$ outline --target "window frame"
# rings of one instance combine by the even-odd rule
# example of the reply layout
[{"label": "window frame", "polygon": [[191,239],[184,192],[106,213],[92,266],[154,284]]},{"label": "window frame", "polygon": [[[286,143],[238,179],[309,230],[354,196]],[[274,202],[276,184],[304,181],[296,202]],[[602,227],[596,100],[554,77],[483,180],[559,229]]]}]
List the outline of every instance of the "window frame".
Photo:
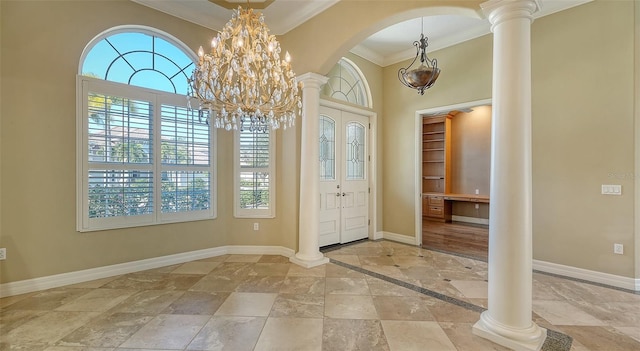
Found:
[{"label": "window frame", "polygon": [[[269,141],[269,167],[263,168],[242,168],[240,164],[240,129],[233,131],[234,149],[234,218],[276,218],[276,131],[268,127]],[[264,209],[255,209],[241,208],[240,191],[240,172],[264,172],[265,168],[269,174],[269,197],[268,208]],[[261,131],[256,131],[252,133],[266,133]]]},{"label": "window frame", "polygon": [[[161,162],[161,106],[165,104],[185,108],[189,108],[187,97],[182,95],[109,81],[78,75],[76,83],[77,92],[76,129],[76,157],[77,231],[82,232],[134,227],[213,219],[217,218],[217,160],[216,156],[217,142],[215,127],[209,126],[209,154],[210,158],[208,166],[198,168],[209,172],[209,209],[203,210],[162,213],[161,199],[162,189],[162,171],[168,168]],[[152,136],[152,161],[149,166],[153,175],[153,212],[145,215],[89,218],[89,178],[88,173],[91,169],[89,162],[89,141],[88,96],[89,92],[143,100],[151,102],[152,110],[151,130]],[[129,169],[121,164],[108,165],[117,169]],[[193,168],[193,165],[184,165],[184,168]]]}]

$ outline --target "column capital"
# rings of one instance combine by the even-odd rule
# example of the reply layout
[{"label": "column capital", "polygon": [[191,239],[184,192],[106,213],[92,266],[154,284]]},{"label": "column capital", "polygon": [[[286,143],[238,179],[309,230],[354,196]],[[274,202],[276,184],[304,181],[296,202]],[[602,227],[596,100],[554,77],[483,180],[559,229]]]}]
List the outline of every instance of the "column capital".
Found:
[{"label": "column capital", "polygon": [[329,78],[319,74],[311,72],[309,72],[296,77],[296,80],[302,84],[302,89],[309,88],[315,88],[319,89],[321,87],[327,82]]},{"label": "column capital", "polygon": [[533,14],[541,10],[542,6],[540,0],[490,0],[480,4],[481,9],[492,25],[491,30],[493,31],[496,26],[508,20],[526,18],[533,22]]}]

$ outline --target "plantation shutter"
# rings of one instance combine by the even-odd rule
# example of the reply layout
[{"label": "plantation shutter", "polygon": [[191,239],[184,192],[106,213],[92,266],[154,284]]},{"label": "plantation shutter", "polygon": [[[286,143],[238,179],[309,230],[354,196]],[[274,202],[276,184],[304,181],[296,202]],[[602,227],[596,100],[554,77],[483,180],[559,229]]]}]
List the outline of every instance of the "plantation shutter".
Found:
[{"label": "plantation shutter", "polygon": [[237,160],[236,173],[236,217],[274,217],[274,201],[275,195],[274,188],[274,157],[273,153],[274,147],[274,132],[270,130],[266,132],[246,130],[236,131],[236,156]]}]

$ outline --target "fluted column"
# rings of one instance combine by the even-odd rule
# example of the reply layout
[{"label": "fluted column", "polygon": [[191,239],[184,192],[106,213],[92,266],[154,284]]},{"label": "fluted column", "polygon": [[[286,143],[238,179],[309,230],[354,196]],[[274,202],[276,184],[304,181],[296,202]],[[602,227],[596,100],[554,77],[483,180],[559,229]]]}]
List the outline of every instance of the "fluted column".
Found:
[{"label": "fluted column", "polygon": [[300,193],[299,230],[298,236],[299,240],[297,253],[289,261],[301,266],[309,268],[330,262],[319,250],[319,177],[319,122],[320,88],[327,82],[328,78],[314,73],[307,73],[298,77],[298,81],[302,83],[302,105],[303,111],[301,131]]},{"label": "fluted column", "polygon": [[532,320],[532,207],[531,132],[531,32],[532,14],[540,9],[539,0],[491,0],[480,5],[492,25],[494,35],[493,62],[493,108],[492,125],[489,244],[488,291],[488,308],[473,328],[473,333],[514,350],[540,350],[546,337],[546,330],[537,326]]}]

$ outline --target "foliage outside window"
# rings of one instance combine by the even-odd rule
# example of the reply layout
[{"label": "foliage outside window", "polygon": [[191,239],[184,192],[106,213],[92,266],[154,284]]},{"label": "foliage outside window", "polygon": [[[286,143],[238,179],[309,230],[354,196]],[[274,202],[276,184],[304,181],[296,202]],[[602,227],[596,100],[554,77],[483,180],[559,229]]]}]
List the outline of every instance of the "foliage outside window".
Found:
[{"label": "foliage outside window", "polygon": [[251,218],[270,218],[275,217],[275,159],[274,155],[275,145],[275,132],[267,128],[267,132],[249,130],[249,129],[235,131],[235,200],[235,216]]},{"label": "foliage outside window", "polygon": [[128,32],[117,29],[110,35],[104,35],[94,40],[82,63],[82,74],[78,79],[78,230],[84,231],[193,220],[215,218],[213,138],[213,129],[206,123],[208,112],[189,109],[186,94],[186,75],[193,67],[193,62],[180,48],[148,31]]}]

